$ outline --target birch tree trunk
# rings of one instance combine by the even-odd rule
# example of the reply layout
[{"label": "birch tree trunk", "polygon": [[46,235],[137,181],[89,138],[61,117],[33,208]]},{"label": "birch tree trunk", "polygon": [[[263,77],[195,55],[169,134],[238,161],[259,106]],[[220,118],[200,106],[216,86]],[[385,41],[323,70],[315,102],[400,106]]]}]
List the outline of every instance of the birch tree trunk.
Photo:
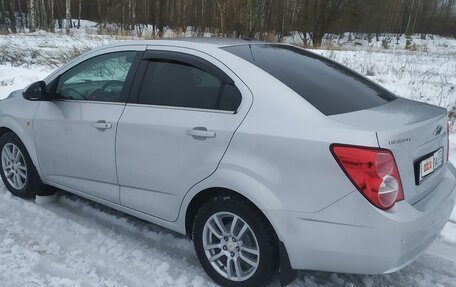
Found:
[{"label": "birch tree trunk", "polygon": [[11,32],[13,33],[17,33],[16,24],[15,7],[15,3],[13,0],[10,4],[9,9],[9,14],[10,24]]},{"label": "birch tree trunk", "polygon": [[416,5],[415,8],[415,14],[413,23],[412,28],[412,32],[414,33],[416,28],[417,18],[419,13],[419,9],[421,5],[422,5],[421,0],[418,0]]},{"label": "birch tree trunk", "polygon": [[128,5],[127,17],[127,21],[128,25],[126,26],[126,30],[133,30],[132,25],[132,17],[133,19],[132,13],[132,9],[133,3],[132,5],[132,0],[129,0]]},{"label": "birch tree trunk", "polygon": [[144,19],[145,23],[144,24],[150,23],[149,22],[149,18],[150,6],[149,8],[150,2],[146,0],[144,0]]},{"label": "birch tree trunk", "polygon": [[49,0],[49,12],[48,16],[49,16],[48,20],[49,25],[48,23],[51,32],[55,32],[55,28],[54,11],[54,7],[55,3],[54,0]]},{"label": "birch tree trunk", "polygon": [[113,2],[112,4],[111,0],[107,0],[107,7],[106,16],[105,25],[106,27],[106,23],[111,23],[111,14]]},{"label": "birch tree trunk", "polygon": [[24,14],[21,7],[21,1],[18,1],[18,9],[20,16],[20,25],[19,30],[23,32],[24,30],[24,19],[23,14]]},{"label": "birch tree trunk", "polygon": [[415,5],[415,0],[412,0],[410,7],[410,11],[407,23],[406,30],[406,34],[409,35],[413,33],[411,25],[411,22]]},{"label": "birch tree trunk", "polygon": [[225,4],[223,0],[218,0],[216,1],[219,11],[220,23],[221,35],[224,36],[225,36],[225,28],[224,24],[225,20],[224,14],[225,16]]},{"label": "birch tree trunk", "polygon": [[78,0],[78,20],[77,29],[80,29],[81,14],[82,10],[82,0]]},{"label": "birch tree trunk", "polygon": [[283,1],[282,6],[281,27],[281,31],[280,38],[279,42],[282,42],[282,40],[285,34],[285,19],[286,15],[285,15],[287,7],[286,4],[288,3],[285,1]]},{"label": "birch tree trunk", "polygon": [[249,12],[249,27],[248,25],[249,35],[253,34],[252,33],[253,27],[253,7],[252,0],[249,0],[248,4],[249,8],[248,6]]},{"label": "birch tree trunk", "polygon": [[125,28],[126,23],[124,22],[126,22],[125,17],[125,12],[124,5],[125,5],[122,1],[121,5],[122,13],[122,21],[120,26],[121,30],[121,32],[123,32]]},{"label": "birch tree trunk", "polygon": [[35,13],[35,0],[29,0],[29,16],[30,14],[29,23],[29,28],[30,32],[35,32],[36,30]]},{"label": "birch tree trunk", "polygon": [[137,21],[136,20],[136,0],[133,0],[132,15],[133,30],[134,29],[135,29]]},{"label": "birch tree trunk", "polygon": [[66,0],[66,21],[65,26],[66,30],[66,34],[70,34],[71,21],[71,0]]},{"label": "birch tree trunk", "polygon": [[[0,0],[0,23],[7,23],[8,21],[7,13],[6,12],[4,0]],[[7,26],[5,26],[5,27],[7,31]]]},{"label": "birch tree trunk", "polygon": [[46,8],[44,4],[44,0],[40,0],[39,2],[38,0],[39,12],[39,27],[40,29],[47,30],[47,25],[46,12]]},{"label": "birch tree trunk", "polygon": [[132,0],[129,0],[128,3],[128,10],[127,8],[128,15],[127,19],[126,30],[132,30]]},{"label": "birch tree trunk", "polygon": [[[100,0],[97,0],[97,9],[99,17],[100,17],[101,17],[102,13],[101,15],[101,7]],[[100,18],[99,20],[100,28],[101,26],[101,21],[105,20],[104,21],[103,26],[104,27],[106,26],[106,22],[107,22],[106,18],[102,19]]]}]

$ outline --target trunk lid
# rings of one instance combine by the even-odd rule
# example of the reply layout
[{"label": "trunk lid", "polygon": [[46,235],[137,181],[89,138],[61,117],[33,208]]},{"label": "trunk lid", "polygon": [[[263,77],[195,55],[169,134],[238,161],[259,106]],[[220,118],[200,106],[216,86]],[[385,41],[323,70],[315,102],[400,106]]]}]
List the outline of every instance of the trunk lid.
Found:
[{"label": "trunk lid", "polygon": [[431,174],[427,176],[419,183],[418,180],[417,167],[419,170],[419,162],[433,154],[436,151],[443,147],[444,151],[444,160],[443,167],[446,163],[446,131],[447,111],[443,108],[427,104],[401,98],[397,99],[386,104],[369,109],[348,113],[330,116],[333,119],[363,130],[371,130],[376,132],[378,141],[379,147],[391,150],[395,158],[400,175],[406,201],[412,204],[414,204],[430,193],[441,182],[444,172],[444,168],[440,167]]}]

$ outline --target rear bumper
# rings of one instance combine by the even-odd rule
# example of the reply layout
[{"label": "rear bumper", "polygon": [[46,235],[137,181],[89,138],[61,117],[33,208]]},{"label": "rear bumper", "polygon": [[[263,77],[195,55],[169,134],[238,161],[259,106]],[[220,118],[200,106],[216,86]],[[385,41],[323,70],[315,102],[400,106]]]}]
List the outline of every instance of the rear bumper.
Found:
[{"label": "rear bumper", "polygon": [[368,274],[377,274],[397,271],[410,263],[429,247],[441,231],[448,219],[455,204],[456,192],[456,169],[449,163],[442,182],[425,198],[413,206],[404,201],[397,203],[391,210],[383,211],[374,207],[356,190],[337,202],[316,213],[307,213],[280,211],[272,211],[266,212],[288,252],[292,268],[303,270],[316,270],[347,273]]}]

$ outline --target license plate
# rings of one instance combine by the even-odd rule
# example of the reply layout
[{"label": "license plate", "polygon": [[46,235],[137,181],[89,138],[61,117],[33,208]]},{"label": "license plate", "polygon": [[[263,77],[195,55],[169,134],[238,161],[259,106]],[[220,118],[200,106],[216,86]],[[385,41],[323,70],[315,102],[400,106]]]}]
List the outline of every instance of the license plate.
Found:
[{"label": "license plate", "polygon": [[419,167],[419,179],[420,181],[425,177],[431,174],[436,170],[443,165],[443,148],[440,148],[440,149],[427,158],[421,161]]}]

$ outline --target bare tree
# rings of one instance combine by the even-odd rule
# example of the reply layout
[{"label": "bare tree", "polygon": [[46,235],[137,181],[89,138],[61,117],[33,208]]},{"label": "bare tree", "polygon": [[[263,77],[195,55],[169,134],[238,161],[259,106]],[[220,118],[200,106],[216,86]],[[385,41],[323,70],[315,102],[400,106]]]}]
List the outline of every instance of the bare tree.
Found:
[{"label": "bare tree", "polygon": [[78,18],[77,29],[80,29],[81,18],[82,6],[82,0],[78,0]]},{"label": "bare tree", "polygon": [[313,47],[320,47],[322,42],[323,37],[328,30],[331,25],[339,18],[342,13],[343,6],[344,0],[314,0],[314,15],[313,28],[310,34],[311,39],[313,43]]},{"label": "bare tree", "polygon": [[28,4],[29,14],[29,28],[30,32],[34,32],[36,31],[36,27],[35,10],[35,0],[29,0],[29,6]]},{"label": "bare tree", "polygon": [[17,9],[18,11],[20,16],[19,17],[19,18],[20,23],[19,30],[24,31],[24,18],[23,16],[24,14],[21,7],[21,1],[19,1],[21,0],[17,1],[18,7],[17,5]]},{"label": "bare tree", "polygon": [[70,34],[70,28],[72,24],[71,25],[72,20],[71,15],[71,0],[66,0],[66,21],[65,26],[66,30],[66,34]]},{"label": "bare tree", "polygon": [[225,0],[216,0],[220,15],[219,22],[220,20],[220,26],[221,34],[224,35],[225,35],[225,12]]},{"label": "bare tree", "polygon": [[17,33],[16,21],[15,8],[15,2],[13,1],[11,1],[9,5],[8,13],[10,25],[11,32],[13,33]]},{"label": "bare tree", "polygon": [[4,30],[5,32],[9,32],[16,33],[16,22],[15,9],[14,7],[15,5],[14,1],[6,0],[8,1],[2,0],[0,0],[0,29]]},{"label": "bare tree", "polygon": [[6,12],[4,0],[0,0],[0,29],[4,28],[7,32],[8,28],[7,26],[8,20],[8,18]]},{"label": "bare tree", "polygon": [[[382,33],[395,33],[398,37],[403,34],[422,33],[423,38],[427,33],[456,36],[456,0],[382,0],[380,6],[378,0],[203,0],[93,0],[89,1],[53,0],[0,0],[3,5],[0,9],[0,26],[9,31],[13,30],[12,25],[17,22],[33,31],[37,28],[53,31],[53,18],[58,20],[59,28],[68,30],[74,26],[80,27],[82,19],[99,22],[100,27],[107,27],[108,23],[121,25],[121,29],[133,30],[137,28],[139,33],[143,33],[145,25],[151,25],[153,34],[157,36],[163,36],[165,27],[180,33],[185,31],[190,25],[199,36],[205,32],[232,37],[245,37],[275,40],[280,40],[295,32],[302,36],[305,45],[309,39],[316,48],[320,45],[324,36],[349,32],[357,38],[365,34],[376,35],[378,40]],[[77,20],[74,25],[71,19],[71,9]],[[25,21],[18,20],[25,15]],[[16,22],[12,18],[17,18]]]},{"label": "bare tree", "polygon": [[134,0],[129,0],[129,30],[134,30],[136,25],[136,1]]},{"label": "bare tree", "polygon": [[48,20],[48,25],[50,29],[51,32],[55,32],[55,26],[54,11],[54,7],[55,3],[54,0],[49,0],[48,3],[49,7]]}]

